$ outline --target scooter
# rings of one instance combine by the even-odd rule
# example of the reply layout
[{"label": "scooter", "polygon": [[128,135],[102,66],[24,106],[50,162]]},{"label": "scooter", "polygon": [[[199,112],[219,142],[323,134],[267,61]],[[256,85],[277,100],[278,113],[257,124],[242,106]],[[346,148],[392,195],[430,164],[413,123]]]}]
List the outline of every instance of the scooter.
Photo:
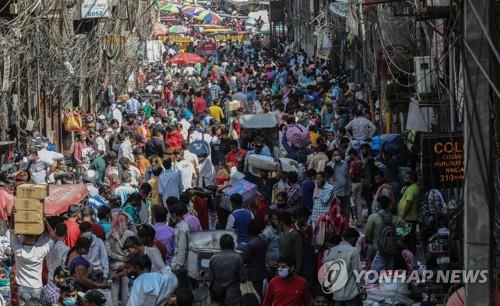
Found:
[{"label": "scooter", "polygon": [[445,227],[442,227],[438,229],[436,233],[431,236],[428,240],[427,251],[428,265],[435,265],[439,269],[444,270],[448,269],[450,265],[449,242],[450,237],[450,233],[449,229]]}]

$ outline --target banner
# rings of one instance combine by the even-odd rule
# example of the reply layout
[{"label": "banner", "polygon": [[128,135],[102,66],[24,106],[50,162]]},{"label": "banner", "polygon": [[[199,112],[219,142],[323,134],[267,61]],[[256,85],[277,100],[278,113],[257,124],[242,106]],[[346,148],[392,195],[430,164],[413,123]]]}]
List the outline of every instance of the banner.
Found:
[{"label": "banner", "polygon": [[198,45],[195,52],[200,55],[210,55],[216,52],[217,50],[217,46],[215,42],[211,41],[206,41],[199,44]]}]

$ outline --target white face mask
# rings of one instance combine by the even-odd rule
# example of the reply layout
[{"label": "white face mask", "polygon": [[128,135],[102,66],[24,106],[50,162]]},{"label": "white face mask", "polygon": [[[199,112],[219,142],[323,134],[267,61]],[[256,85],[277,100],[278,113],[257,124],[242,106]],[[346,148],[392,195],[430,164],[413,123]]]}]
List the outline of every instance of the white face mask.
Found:
[{"label": "white face mask", "polygon": [[289,268],[278,268],[277,272],[280,277],[285,278],[289,276]]},{"label": "white face mask", "polygon": [[334,159],[337,163],[338,162],[341,160],[341,157],[339,156],[335,156]]}]

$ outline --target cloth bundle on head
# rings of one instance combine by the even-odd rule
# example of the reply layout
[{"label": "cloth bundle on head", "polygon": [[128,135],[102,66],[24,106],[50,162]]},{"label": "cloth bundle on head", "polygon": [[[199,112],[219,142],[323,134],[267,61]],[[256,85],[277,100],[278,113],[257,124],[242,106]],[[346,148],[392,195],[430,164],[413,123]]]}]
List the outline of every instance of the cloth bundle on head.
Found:
[{"label": "cloth bundle on head", "polygon": [[300,124],[292,124],[287,126],[286,134],[286,138],[290,144],[294,146],[296,148],[303,148],[307,147],[310,143],[311,141],[309,132],[307,128]]}]

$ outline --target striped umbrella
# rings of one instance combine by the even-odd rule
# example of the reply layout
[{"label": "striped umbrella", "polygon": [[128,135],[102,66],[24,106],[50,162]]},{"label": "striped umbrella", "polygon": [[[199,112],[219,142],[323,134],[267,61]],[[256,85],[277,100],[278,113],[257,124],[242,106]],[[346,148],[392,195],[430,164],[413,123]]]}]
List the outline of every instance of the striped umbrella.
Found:
[{"label": "striped umbrella", "polygon": [[194,6],[187,6],[182,9],[182,14],[189,16],[199,15],[201,12],[205,11],[203,8]]},{"label": "striped umbrella", "polygon": [[184,34],[188,32],[190,30],[186,27],[178,25],[174,25],[168,29],[168,32],[172,34]]},{"label": "striped umbrella", "polygon": [[168,4],[164,6],[159,9],[160,11],[165,12],[171,14],[179,14],[181,11],[178,5],[171,3]]},{"label": "striped umbrella", "polygon": [[221,19],[221,17],[217,14],[209,10],[208,10],[201,12],[196,18],[197,20],[202,21],[206,23],[220,23]]}]

